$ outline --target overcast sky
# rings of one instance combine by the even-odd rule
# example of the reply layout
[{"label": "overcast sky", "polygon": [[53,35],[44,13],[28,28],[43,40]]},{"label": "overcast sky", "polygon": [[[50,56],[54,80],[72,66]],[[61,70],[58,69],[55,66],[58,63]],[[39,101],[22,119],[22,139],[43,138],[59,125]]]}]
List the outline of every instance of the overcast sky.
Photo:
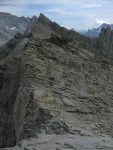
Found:
[{"label": "overcast sky", "polygon": [[20,16],[24,15],[25,16],[30,16],[30,17],[34,15],[38,16],[40,12],[44,14],[54,21],[58,22],[59,24],[68,28],[73,28],[77,30],[81,30],[88,29],[99,26],[99,25],[103,23],[107,23],[112,24],[113,22],[113,0],[0,0],[0,11],[3,12],[9,12],[16,15]]}]

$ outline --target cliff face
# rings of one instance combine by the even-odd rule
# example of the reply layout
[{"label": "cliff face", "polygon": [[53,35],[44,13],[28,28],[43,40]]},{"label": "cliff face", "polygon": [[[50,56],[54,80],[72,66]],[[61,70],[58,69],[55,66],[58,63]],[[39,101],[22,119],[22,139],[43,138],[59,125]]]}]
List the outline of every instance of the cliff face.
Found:
[{"label": "cliff face", "polygon": [[[68,148],[73,149],[81,149],[79,150],[96,148],[107,149],[113,148],[112,142],[113,130],[113,76],[113,61],[94,52],[95,47],[90,52],[91,46],[87,44],[88,38],[83,37],[78,33],[71,31],[69,31],[52,22],[48,19],[41,15],[38,21],[30,32],[31,32],[29,39],[22,37],[12,50],[8,54],[1,57],[0,66],[0,133],[0,147],[6,147],[13,146],[19,142],[23,137],[26,138],[31,137],[38,134],[38,140],[43,142],[36,143],[38,150],[62,149],[65,150]],[[43,132],[45,137],[55,140],[43,141]],[[63,141],[63,135],[67,141]],[[44,31],[41,36],[40,30]],[[100,39],[104,36],[100,34]],[[84,136],[86,141],[84,141],[83,136]],[[89,46],[89,49],[85,48]]]},{"label": "cliff face", "polygon": [[109,28],[103,28],[100,33],[98,38],[92,38],[81,36],[80,41],[80,45],[84,48],[89,49],[87,50],[93,51],[110,59],[113,59],[113,30],[112,30]]},{"label": "cliff face", "polygon": [[108,56],[108,57],[113,59],[113,31],[111,30],[109,29],[111,28],[105,28],[107,29],[102,29],[102,30],[99,36],[98,41],[98,49],[101,55],[102,53],[104,56]]}]

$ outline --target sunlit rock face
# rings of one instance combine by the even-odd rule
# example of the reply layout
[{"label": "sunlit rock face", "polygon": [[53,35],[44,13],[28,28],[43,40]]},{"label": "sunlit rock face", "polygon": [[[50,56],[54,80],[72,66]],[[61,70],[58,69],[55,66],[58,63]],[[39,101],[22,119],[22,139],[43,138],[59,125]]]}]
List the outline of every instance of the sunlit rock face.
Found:
[{"label": "sunlit rock face", "polygon": [[[74,149],[78,149],[82,150],[87,148],[88,150],[99,147],[104,150],[113,148],[112,142],[113,130],[113,60],[103,56],[105,54],[100,52],[100,48],[103,43],[99,42],[100,40],[104,41],[104,35],[100,35],[99,39],[92,40],[83,36],[76,32],[68,30],[51,21],[43,15],[41,14],[38,20],[36,18],[34,26],[30,24],[31,31],[29,27],[26,32],[26,36],[19,36],[19,40],[16,36],[16,41],[14,48],[9,49],[8,45],[5,45],[4,52],[8,52],[3,55],[3,49],[2,49],[0,65],[0,120],[0,147],[10,147],[19,143],[22,139],[26,139],[19,146],[18,149],[27,148],[31,145],[31,147],[40,150],[61,149],[66,150],[67,148]],[[102,49],[106,51],[108,46]],[[28,141],[26,140],[30,137],[33,137]],[[99,50],[97,54],[98,47]],[[107,33],[107,35],[111,33]],[[110,46],[111,50],[112,46]]]}]

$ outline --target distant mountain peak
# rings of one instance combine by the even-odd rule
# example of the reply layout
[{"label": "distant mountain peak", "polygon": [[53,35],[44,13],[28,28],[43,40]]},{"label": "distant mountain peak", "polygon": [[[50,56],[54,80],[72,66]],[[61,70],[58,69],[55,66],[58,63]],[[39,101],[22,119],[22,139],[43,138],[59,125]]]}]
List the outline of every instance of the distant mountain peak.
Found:
[{"label": "distant mountain peak", "polygon": [[103,24],[98,27],[99,28],[95,28],[88,30],[88,31],[83,33],[82,31],[83,36],[84,35],[91,37],[98,37],[103,27],[104,28],[108,28],[109,27],[112,31],[113,29],[113,24],[111,24],[103,23]]},{"label": "distant mountain peak", "polygon": [[0,13],[0,46],[4,44],[14,37],[15,34],[19,32],[21,33],[25,33],[23,32],[25,31],[30,19],[23,16],[22,17],[18,17],[9,13],[1,12]]}]

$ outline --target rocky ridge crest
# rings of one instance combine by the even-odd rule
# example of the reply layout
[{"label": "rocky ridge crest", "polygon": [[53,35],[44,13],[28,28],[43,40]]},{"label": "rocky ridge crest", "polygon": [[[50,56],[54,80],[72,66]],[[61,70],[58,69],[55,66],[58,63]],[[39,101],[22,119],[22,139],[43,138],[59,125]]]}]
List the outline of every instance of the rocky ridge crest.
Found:
[{"label": "rocky ridge crest", "polygon": [[[33,149],[33,144],[35,149],[41,150],[60,149],[66,150],[67,149],[89,150],[93,148],[98,149],[98,148],[111,150],[113,147],[112,143],[113,129],[112,125],[113,123],[113,60],[109,59],[108,50],[112,50],[112,44],[108,46],[108,42],[112,43],[112,32],[108,29],[102,30],[99,39],[91,39],[81,35],[76,32],[68,30],[49,20],[48,18],[41,14],[38,20],[35,18],[35,26],[33,23],[33,28],[26,31],[27,36],[21,36],[20,40],[8,51],[7,55],[2,55],[0,62],[0,137],[0,147],[12,147],[19,143],[23,138],[26,139],[34,136],[34,139],[24,141],[23,144],[19,144],[21,150],[24,145],[26,149],[30,147]],[[6,52],[9,44],[5,47],[4,51]],[[109,35],[111,42],[106,40]],[[25,144],[25,141],[32,144]],[[36,144],[37,138],[38,142]]]}]

